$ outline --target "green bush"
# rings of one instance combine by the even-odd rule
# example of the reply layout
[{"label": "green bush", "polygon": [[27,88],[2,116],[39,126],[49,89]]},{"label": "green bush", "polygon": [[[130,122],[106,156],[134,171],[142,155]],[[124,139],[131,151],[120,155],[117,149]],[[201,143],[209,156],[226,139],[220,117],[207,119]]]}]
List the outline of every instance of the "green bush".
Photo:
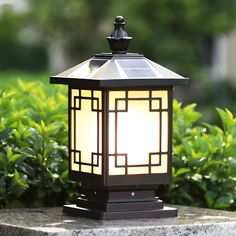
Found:
[{"label": "green bush", "polygon": [[[67,92],[65,87],[55,86],[46,86],[38,82],[24,83],[19,81],[17,88],[0,91],[0,208],[9,207],[17,207],[60,206],[68,202],[72,202],[78,193],[79,184],[68,180],[67,121]],[[224,209],[236,209],[236,197],[235,193],[236,179],[236,120],[229,110],[216,109],[221,121],[222,127],[205,123],[199,124],[200,113],[196,112],[194,104],[182,108],[180,103],[174,100],[173,109],[173,177],[170,185],[161,187],[158,194],[169,203]]]},{"label": "green bush", "polygon": [[68,152],[67,149],[67,98],[65,88],[49,86],[46,86],[38,82],[24,83],[19,81],[17,88],[0,92],[0,190],[0,207],[19,207],[23,206],[27,207],[50,206],[61,205],[70,200],[76,190],[76,184],[68,180],[67,161]]},{"label": "green bush", "polygon": [[220,209],[236,209],[236,197],[235,193],[236,181],[236,119],[229,110],[216,109],[219,117],[221,121],[222,127],[205,123],[194,125],[195,121],[199,120],[201,114],[195,111],[196,104],[191,104],[181,109],[181,104],[174,100],[173,109],[173,157],[172,180],[171,184],[161,189],[160,192],[163,197],[171,203],[197,206]]}]

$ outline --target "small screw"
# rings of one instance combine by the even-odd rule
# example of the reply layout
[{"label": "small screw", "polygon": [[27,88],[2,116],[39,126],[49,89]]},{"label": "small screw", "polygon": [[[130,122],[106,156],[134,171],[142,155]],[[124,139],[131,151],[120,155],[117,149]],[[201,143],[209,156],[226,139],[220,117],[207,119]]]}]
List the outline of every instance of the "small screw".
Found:
[{"label": "small screw", "polygon": [[131,196],[134,197],[135,196],[135,192],[131,192]]}]

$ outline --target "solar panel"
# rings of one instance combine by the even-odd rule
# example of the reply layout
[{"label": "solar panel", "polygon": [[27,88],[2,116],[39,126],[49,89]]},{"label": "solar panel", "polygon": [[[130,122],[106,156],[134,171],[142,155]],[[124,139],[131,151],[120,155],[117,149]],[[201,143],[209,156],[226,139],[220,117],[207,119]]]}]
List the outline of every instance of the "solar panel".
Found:
[{"label": "solar panel", "polygon": [[119,59],[114,61],[118,64],[118,68],[123,71],[128,78],[156,78],[157,76],[153,70],[150,64],[144,59],[127,59],[129,60],[124,59],[120,60]]}]

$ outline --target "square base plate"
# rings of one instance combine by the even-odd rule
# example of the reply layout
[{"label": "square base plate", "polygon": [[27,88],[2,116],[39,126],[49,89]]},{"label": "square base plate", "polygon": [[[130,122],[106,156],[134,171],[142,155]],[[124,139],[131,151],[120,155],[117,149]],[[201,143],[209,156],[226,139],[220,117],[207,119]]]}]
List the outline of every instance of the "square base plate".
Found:
[{"label": "square base plate", "polygon": [[106,212],[101,210],[95,209],[91,209],[83,208],[79,207],[74,204],[70,205],[64,205],[63,208],[63,213],[74,216],[84,217],[102,220],[107,220],[124,219],[128,219],[149,218],[157,218],[176,217],[177,215],[177,209],[175,208],[165,207],[165,206],[161,209],[138,211],[118,211],[114,212],[108,211]]}]

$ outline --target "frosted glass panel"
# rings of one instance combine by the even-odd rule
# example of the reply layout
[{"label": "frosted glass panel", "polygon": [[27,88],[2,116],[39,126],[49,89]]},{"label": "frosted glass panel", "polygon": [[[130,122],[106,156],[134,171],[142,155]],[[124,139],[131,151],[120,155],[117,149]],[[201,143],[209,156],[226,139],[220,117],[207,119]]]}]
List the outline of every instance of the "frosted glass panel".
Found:
[{"label": "frosted glass panel", "polygon": [[131,98],[148,98],[149,96],[149,91],[129,91],[128,93],[128,97]]},{"label": "frosted glass panel", "polygon": [[[149,160],[148,153],[158,151],[159,136],[159,132],[152,132],[155,130],[159,130],[159,124],[158,120],[159,118],[155,112],[149,112],[149,103],[147,100],[143,101],[134,101],[130,100],[128,104],[128,112],[123,112],[119,113],[118,117],[117,144],[117,149],[118,153],[128,153],[128,165],[137,165],[148,164]],[[142,173],[142,167],[139,172],[138,170],[137,173]]]},{"label": "frosted glass panel", "polygon": [[101,91],[79,90],[72,89],[71,94],[71,159],[71,168],[73,171],[77,171],[89,173],[100,174],[102,173],[102,157],[101,152],[102,148],[101,131],[102,118],[101,111]]},{"label": "frosted glass panel", "polygon": [[[166,132],[162,132],[161,147],[162,152],[167,152],[168,150],[168,133]],[[162,112],[162,131],[167,130],[168,130],[168,112]]]},{"label": "frosted glass panel", "polygon": [[112,175],[125,175],[125,168],[116,168],[115,165],[115,158],[114,156],[110,156],[109,159],[109,170],[110,176],[112,172]]},{"label": "frosted glass panel", "polygon": [[109,94],[109,175],[122,175],[167,173],[168,145],[168,91],[164,90],[153,91],[145,90],[143,91],[110,91]]},{"label": "frosted glass panel", "polygon": [[[92,152],[96,152],[97,148],[97,116],[95,112],[91,112],[91,100],[87,100],[83,99],[81,101],[81,105],[82,109],[81,110],[77,110],[75,111],[76,115],[76,150],[80,150],[81,152],[81,162],[83,163],[90,164],[92,163],[91,158],[91,154]],[[91,166],[87,165],[81,165],[81,171],[91,173]]]},{"label": "frosted glass panel", "polygon": [[160,90],[158,91],[152,91],[152,97],[155,98],[161,98],[162,102],[162,109],[167,109],[168,107],[168,91],[164,90]]},{"label": "frosted glass panel", "polygon": [[152,166],[151,169],[151,173],[167,173],[168,165],[168,155],[164,154],[162,155],[161,156],[161,165],[159,166]]}]

